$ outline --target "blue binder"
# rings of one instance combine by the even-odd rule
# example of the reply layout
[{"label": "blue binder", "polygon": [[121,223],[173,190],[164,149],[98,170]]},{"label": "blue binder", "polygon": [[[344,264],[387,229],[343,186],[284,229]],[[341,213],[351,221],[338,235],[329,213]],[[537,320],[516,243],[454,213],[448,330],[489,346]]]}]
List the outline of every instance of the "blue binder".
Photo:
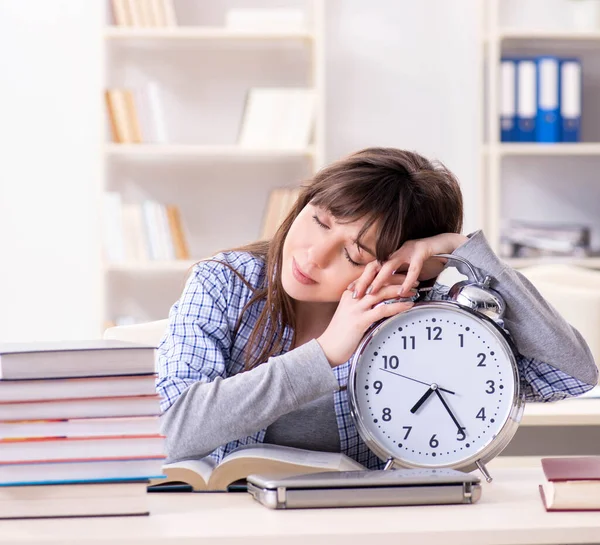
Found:
[{"label": "blue binder", "polygon": [[537,69],[536,73],[537,95],[536,136],[536,140],[539,142],[555,143],[560,141],[560,110],[559,106],[560,96],[560,80],[559,75],[560,61],[557,57],[551,56],[541,56],[536,58]]},{"label": "blue binder", "polygon": [[500,65],[500,138],[502,142],[513,142],[518,140],[516,112],[517,88],[517,61],[513,58],[502,58]]},{"label": "blue binder", "polygon": [[582,68],[580,59],[562,59],[560,66],[560,83],[561,89],[560,112],[562,126],[561,129],[561,140],[564,142],[579,142],[581,137],[582,87]]},{"label": "blue binder", "polygon": [[517,60],[517,137],[519,142],[536,142],[536,136],[537,98],[537,80],[536,76],[537,70],[535,59],[529,58],[522,58]]}]

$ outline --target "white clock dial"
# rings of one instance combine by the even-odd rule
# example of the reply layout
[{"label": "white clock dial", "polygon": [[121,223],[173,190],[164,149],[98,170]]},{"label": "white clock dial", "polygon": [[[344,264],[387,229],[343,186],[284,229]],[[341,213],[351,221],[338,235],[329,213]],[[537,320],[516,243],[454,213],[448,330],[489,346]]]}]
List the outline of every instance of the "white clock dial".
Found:
[{"label": "white clock dial", "polygon": [[508,344],[492,325],[450,304],[422,304],[381,324],[356,356],[353,369],[354,391],[352,398],[354,412],[359,414],[360,423],[370,440],[378,445],[380,451],[391,453],[396,460],[415,466],[458,466],[472,460],[493,441],[510,418],[518,391],[513,355]]}]

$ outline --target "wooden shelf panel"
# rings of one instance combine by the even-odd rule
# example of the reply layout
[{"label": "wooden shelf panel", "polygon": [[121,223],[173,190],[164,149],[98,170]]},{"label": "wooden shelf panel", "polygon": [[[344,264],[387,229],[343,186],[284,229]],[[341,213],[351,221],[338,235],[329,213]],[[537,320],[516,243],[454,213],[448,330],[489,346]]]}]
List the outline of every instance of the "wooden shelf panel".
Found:
[{"label": "wooden shelf panel", "polygon": [[576,32],[557,30],[529,29],[508,28],[499,30],[498,39],[503,40],[541,40],[572,41],[576,42],[587,41],[596,41],[600,43],[600,32],[596,31],[578,31]]},{"label": "wooden shelf panel", "polygon": [[514,268],[519,268],[537,265],[556,264],[565,264],[579,266],[596,269],[600,269],[600,257],[584,257],[580,258],[574,257],[541,257],[539,258],[502,258],[507,264]]},{"label": "wooden shelf panel", "polygon": [[582,399],[572,399],[551,403],[528,403],[525,408],[521,426],[600,426],[600,398],[586,398]]},{"label": "wooden shelf panel", "polygon": [[589,143],[527,143],[503,143],[487,145],[483,146],[483,152],[487,154],[496,154],[502,156],[596,156],[600,157],[600,143],[591,142]]},{"label": "wooden shelf panel", "polygon": [[310,41],[314,39],[314,34],[308,30],[300,31],[243,31],[217,27],[197,27],[191,26],[160,28],[126,28],[110,26],[104,30],[104,36],[106,40],[120,41],[151,40],[167,41],[172,40],[197,40],[201,41],[214,40],[301,40]]},{"label": "wooden shelf panel", "polygon": [[159,144],[123,144],[107,143],[105,147],[105,152],[108,156],[129,157],[134,157],[197,158],[257,159],[261,160],[270,159],[291,159],[303,157],[311,157],[315,154],[313,148],[283,150],[273,149],[249,149],[238,146],[215,146],[172,144],[167,145]]},{"label": "wooden shelf panel", "polygon": [[136,273],[153,272],[168,273],[173,272],[180,273],[184,273],[191,267],[201,259],[196,260],[184,260],[162,261],[130,262],[132,263],[110,263],[105,265],[105,270],[108,272],[125,273]]}]

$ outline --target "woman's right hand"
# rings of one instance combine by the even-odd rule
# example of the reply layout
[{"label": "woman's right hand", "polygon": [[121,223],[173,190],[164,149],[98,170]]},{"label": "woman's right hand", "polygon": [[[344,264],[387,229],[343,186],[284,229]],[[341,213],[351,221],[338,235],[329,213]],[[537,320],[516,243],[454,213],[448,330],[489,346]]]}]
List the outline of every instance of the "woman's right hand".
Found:
[{"label": "woman's right hand", "polygon": [[357,348],[364,335],[371,325],[380,320],[400,313],[409,309],[415,304],[411,301],[390,303],[374,306],[386,300],[397,298],[399,289],[397,285],[389,285],[379,289],[375,295],[365,295],[360,298],[353,298],[353,290],[346,290],[343,294],[335,313],[329,325],[322,335],[316,339],[320,345],[333,368],[348,361]]}]

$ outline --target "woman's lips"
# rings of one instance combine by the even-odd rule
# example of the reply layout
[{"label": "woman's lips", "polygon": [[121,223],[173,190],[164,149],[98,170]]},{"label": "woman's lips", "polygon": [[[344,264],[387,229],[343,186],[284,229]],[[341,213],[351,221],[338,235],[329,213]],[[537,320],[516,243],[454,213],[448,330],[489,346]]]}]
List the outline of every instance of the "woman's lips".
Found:
[{"label": "woman's lips", "polygon": [[316,283],[313,279],[303,273],[298,266],[294,258],[292,258],[292,272],[295,279],[301,283],[305,285],[311,285]]}]

